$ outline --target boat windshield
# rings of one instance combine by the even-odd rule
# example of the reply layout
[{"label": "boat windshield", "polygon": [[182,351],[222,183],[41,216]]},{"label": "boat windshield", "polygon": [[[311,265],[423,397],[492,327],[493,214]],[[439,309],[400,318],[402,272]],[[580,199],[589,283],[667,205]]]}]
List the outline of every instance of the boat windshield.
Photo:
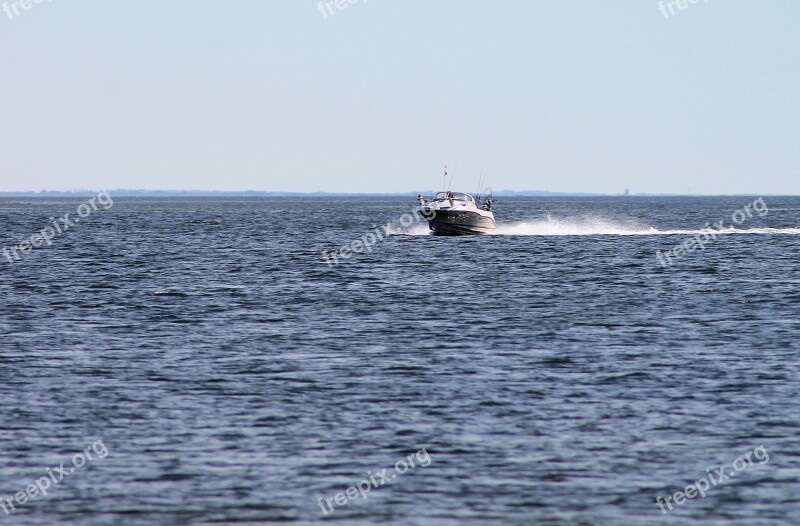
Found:
[{"label": "boat windshield", "polygon": [[469,203],[475,203],[474,199],[471,195],[463,193],[457,192],[440,192],[436,194],[435,199],[437,201],[450,199],[451,196],[454,201],[461,201]]}]

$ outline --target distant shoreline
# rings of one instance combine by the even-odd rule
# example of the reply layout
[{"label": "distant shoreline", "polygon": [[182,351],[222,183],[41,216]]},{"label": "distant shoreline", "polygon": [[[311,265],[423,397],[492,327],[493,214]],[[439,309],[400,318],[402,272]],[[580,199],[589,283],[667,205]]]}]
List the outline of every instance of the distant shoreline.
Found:
[{"label": "distant shoreline", "polygon": [[[420,195],[427,196],[435,194],[438,190],[431,190],[411,192],[384,193],[330,192],[279,192],[257,191],[191,191],[169,190],[122,190],[107,190],[112,195],[120,197],[380,197],[407,196],[416,197]],[[8,192],[0,191],[0,197],[80,197],[97,194],[95,190],[76,190],[72,191]],[[538,196],[575,196],[596,197],[608,196],[612,194],[567,193],[536,191],[524,192],[502,191],[493,193],[498,196]]]}]

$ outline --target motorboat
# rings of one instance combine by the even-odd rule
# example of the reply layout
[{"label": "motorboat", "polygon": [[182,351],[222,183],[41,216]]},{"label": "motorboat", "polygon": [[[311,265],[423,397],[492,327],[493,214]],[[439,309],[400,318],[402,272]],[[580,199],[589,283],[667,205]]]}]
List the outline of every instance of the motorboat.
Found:
[{"label": "motorboat", "polygon": [[493,200],[491,194],[485,198],[480,208],[472,195],[460,192],[443,191],[436,194],[434,198],[430,201],[419,195],[418,200],[421,214],[425,217],[433,234],[443,236],[476,235],[492,233],[496,228],[496,224],[492,209]]}]

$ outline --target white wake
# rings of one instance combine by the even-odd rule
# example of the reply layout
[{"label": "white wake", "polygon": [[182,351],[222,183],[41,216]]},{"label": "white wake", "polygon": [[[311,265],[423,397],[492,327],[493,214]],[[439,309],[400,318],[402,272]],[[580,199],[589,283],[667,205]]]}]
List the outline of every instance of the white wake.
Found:
[{"label": "white wake", "polygon": [[508,223],[498,223],[495,235],[528,236],[596,236],[601,235],[624,236],[688,235],[694,235],[712,232],[718,234],[771,234],[800,235],[800,228],[753,228],[726,226],[719,230],[710,228],[690,229],[666,229],[662,230],[651,227],[597,218],[576,220],[572,219],[561,220],[548,217],[544,219],[531,220]]}]

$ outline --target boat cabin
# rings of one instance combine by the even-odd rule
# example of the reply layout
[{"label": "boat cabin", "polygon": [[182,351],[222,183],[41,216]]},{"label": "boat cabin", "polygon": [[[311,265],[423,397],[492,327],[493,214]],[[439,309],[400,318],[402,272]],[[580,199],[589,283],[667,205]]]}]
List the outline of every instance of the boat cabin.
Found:
[{"label": "boat cabin", "polygon": [[476,205],[475,200],[471,195],[465,193],[457,192],[438,192],[435,197],[433,201],[448,201],[452,199],[455,202],[464,202],[468,204]]}]

